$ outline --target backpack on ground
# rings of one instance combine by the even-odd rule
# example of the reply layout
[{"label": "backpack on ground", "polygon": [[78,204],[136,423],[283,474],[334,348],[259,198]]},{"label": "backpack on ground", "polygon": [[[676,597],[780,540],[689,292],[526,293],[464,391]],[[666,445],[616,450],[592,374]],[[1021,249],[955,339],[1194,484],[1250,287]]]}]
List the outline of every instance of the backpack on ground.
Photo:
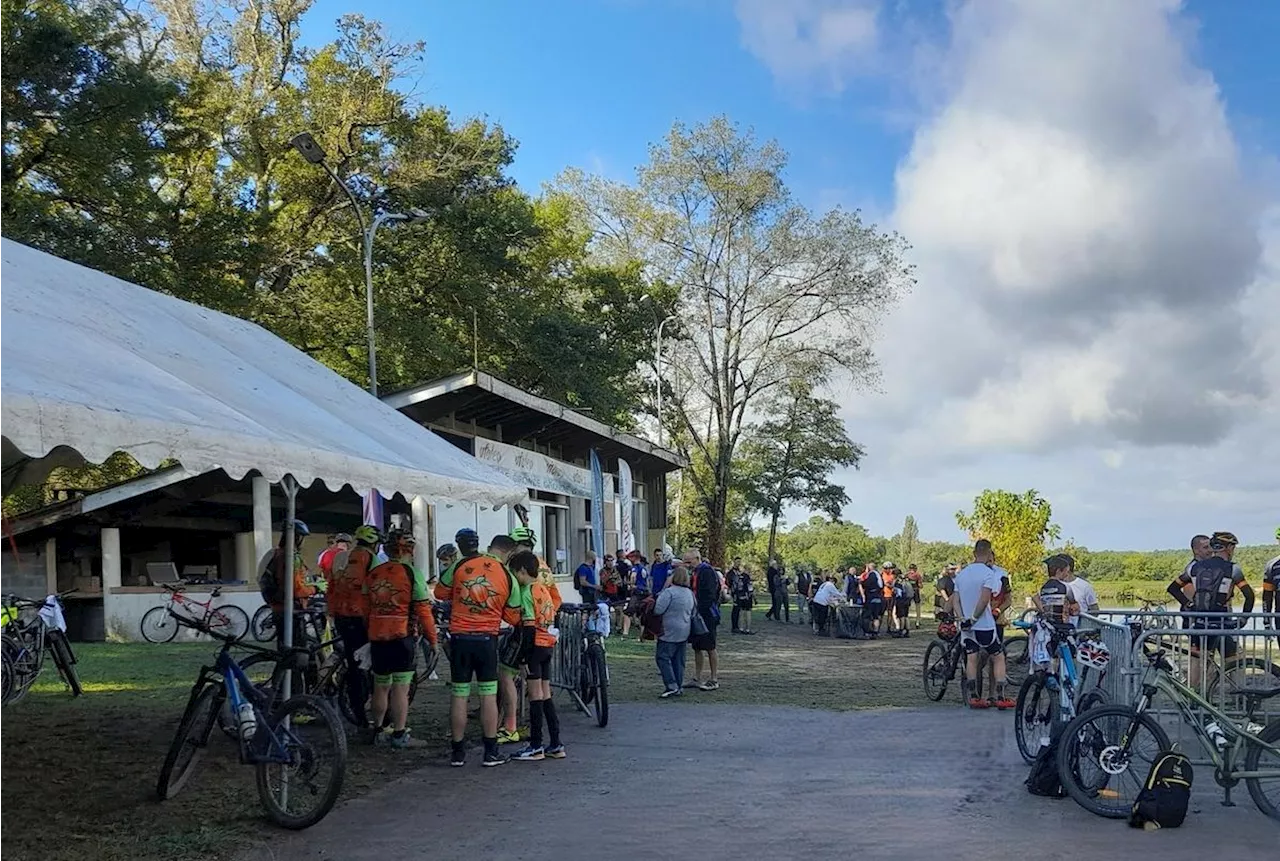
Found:
[{"label": "backpack on ground", "polygon": [[1025,783],[1028,792],[1033,795],[1059,799],[1065,797],[1067,793],[1063,787],[1057,765],[1058,742],[1055,740],[1041,747],[1034,760]]},{"label": "backpack on ground", "polygon": [[1165,752],[1158,757],[1153,764],[1143,788],[1135,800],[1129,820],[1131,827],[1146,827],[1150,825],[1160,828],[1176,828],[1182,824],[1187,814],[1193,778],[1193,771],[1190,761],[1185,755],[1175,752]]}]

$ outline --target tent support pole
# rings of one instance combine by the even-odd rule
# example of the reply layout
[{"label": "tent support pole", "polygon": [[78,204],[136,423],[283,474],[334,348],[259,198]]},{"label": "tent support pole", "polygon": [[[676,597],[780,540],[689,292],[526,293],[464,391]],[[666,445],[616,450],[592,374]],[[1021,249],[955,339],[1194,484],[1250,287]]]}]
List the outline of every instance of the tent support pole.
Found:
[{"label": "tent support pole", "polygon": [[[294,614],[294,579],[295,529],[297,484],[291,475],[285,475],[281,483],[286,497],[285,516],[282,532],[282,551],[286,554],[282,568],[284,579],[284,594],[282,643],[286,651],[293,646]],[[288,700],[292,694],[291,688],[292,672],[287,670],[284,675],[283,690],[283,700]]]}]

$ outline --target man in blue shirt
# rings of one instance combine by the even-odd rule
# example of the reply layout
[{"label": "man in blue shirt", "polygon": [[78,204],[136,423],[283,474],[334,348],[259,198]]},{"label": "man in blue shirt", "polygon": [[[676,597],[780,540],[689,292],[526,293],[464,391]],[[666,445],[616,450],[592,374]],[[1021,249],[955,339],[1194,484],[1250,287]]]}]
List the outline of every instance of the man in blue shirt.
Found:
[{"label": "man in blue shirt", "polygon": [[662,549],[655,549],[650,574],[651,590],[653,595],[657,595],[665,585],[670,574],[672,564],[665,559]]},{"label": "man in blue shirt", "polygon": [[585,561],[576,569],[573,580],[575,590],[579,592],[581,603],[586,604],[596,604],[598,599],[597,578],[595,567],[596,555],[594,551],[588,550],[585,556]]}]

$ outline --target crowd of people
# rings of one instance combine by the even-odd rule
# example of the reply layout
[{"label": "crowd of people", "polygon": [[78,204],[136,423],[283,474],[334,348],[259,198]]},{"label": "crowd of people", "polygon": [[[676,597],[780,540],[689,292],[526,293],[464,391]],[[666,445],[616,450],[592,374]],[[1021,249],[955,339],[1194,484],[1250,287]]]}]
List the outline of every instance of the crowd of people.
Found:
[{"label": "crowd of people", "polygon": [[[449,619],[451,691],[450,724],[452,766],[466,765],[465,736],[470,696],[479,696],[484,767],[500,765],[509,760],[498,745],[518,742],[516,678],[523,670],[528,683],[530,738],[514,758],[523,762],[566,758],[558,716],[550,689],[550,666],[558,632],[554,622],[562,600],[545,564],[534,552],[535,534],[525,526],[493,537],[484,553],[476,530],[463,529],[436,553],[442,572],[431,590],[426,575],[413,565],[416,542],[411,532],[394,530],[384,536],[374,526],[362,525],[349,534],[338,534],[319,558],[314,574],[299,553],[309,529],[302,521],[293,522],[295,546],[288,551],[282,529],[281,545],[264,561],[259,577],[260,590],[272,609],[277,632],[282,637],[286,578],[293,580],[295,642],[304,642],[307,601],[318,592],[324,592],[327,611],[347,662],[347,696],[357,723],[370,743],[398,749],[420,745],[407,726],[409,698],[420,642],[433,651],[439,640],[434,614],[436,601],[442,604]],[[369,691],[361,664],[367,658],[373,687]]]}]

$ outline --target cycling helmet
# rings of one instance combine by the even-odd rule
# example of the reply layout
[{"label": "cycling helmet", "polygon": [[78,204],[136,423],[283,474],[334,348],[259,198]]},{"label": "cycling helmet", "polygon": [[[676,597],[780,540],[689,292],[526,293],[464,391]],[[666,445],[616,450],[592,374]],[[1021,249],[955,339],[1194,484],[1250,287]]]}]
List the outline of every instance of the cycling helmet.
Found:
[{"label": "cycling helmet", "polygon": [[438,548],[436,552],[436,559],[443,560],[455,557],[459,554],[457,547],[453,544],[447,543]]},{"label": "cycling helmet", "polygon": [[347,533],[339,533],[334,536],[334,543],[345,543],[349,544],[353,542],[353,539],[351,535]]},{"label": "cycling helmet", "polygon": [[943,621],[938,624],[937,635],[940,639],[947,641],[954,640],[959,634],[959,629],[957,625],[954,621]]},{"label": "cycling helmet", "polygon": [[373,525],[366,524],[361,526],[354,530],[353,535],[356,541],[359,543],[371,546],[376,546],[381,540],[381,536],[379,530]]},{"label": "cycling helmet", "polygon": [[1105,670],[1110,660],[1110,651],[1104,644],[1091,640],[1080,643],[1077,652],[1079,662],[1085,666],[1099,670]]},{"label": "cycling helmet", "polygon": [[455,536],[455,540],[459,548],[462,553],[474,553],[478,551],[480,544],[480,539],[478,534],[474,529],[468,528],[459,529]]},{"label": "cycling helmet", "polygon": [[536,544],[536,534],[533,529],[526,526],[518,526],[512,530],[509,537],[519,545],[526,545],[531,548]]},{"label": "cycling helmet", "polygon": [[[310,535],[310,530],[303,521],[296,519],[292,521],[293,525],[295,543],[299,543],[306,537]],[[285,530],[288,524],[287,522],[281,524],[280,538],[282,545],[285,539]]]}]

